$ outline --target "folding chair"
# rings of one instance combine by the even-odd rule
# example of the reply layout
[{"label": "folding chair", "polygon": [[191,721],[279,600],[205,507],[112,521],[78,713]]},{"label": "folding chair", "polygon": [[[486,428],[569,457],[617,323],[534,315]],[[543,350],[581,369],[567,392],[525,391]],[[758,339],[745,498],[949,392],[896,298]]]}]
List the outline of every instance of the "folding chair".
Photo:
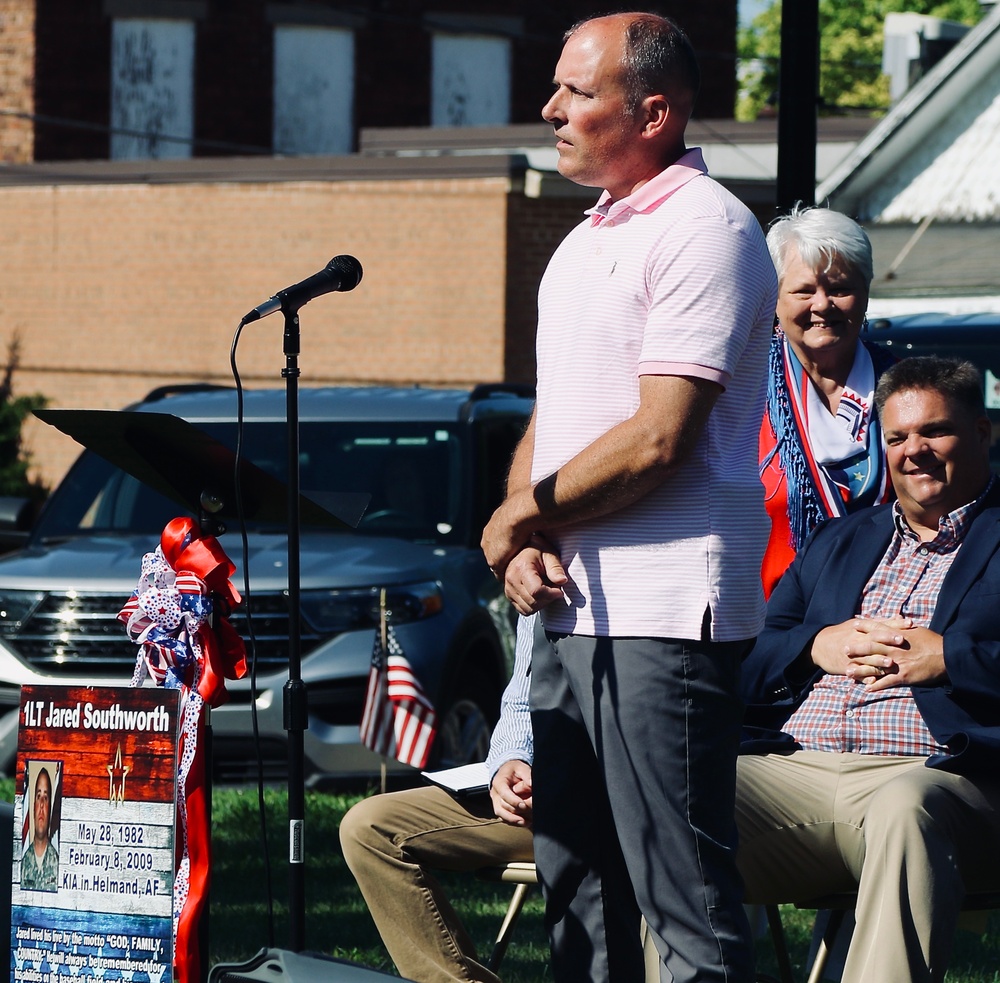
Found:
[{"label": "folding chair", "polygon": [[511,900],[497,936],[487,967],[492,972],[497,973],[509,945],[515,927],[525,902],[533,887],[538,883],[535,864],[527,862],[512,862],[502,867],[482,868],[477,874],[481,879],[515,884]]},{"label": "folding chair", "polygon": [[[503,867],[483,868],[476,873],[481,879],[515,884],[514,891],[487,965],[491,972],[497,973],[511,940],[515,926],[524,904],[533,887],[538,883],[535,863],[512,862]],[[640,930],[645,956],[645,983],[659,983],[659,957],[643,919]]]}]

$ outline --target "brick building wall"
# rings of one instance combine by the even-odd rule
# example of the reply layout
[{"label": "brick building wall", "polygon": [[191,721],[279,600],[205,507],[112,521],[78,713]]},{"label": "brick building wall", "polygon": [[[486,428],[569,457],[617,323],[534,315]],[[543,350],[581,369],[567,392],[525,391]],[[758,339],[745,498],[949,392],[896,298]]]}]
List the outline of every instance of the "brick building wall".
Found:
[{"label": "brick building wall", "polygon": [[508,271],[506,300],[507,322],[505,359],[505,378],[509,381],[535,383],[534,341],[537,316],[537,288],[550,257],[567,233],[584,218],[584,210],[593,204],[594,195],[586,194],[567,197],[546,197],[532,198],[512,194],[508,203],[507,267]]},{"label": "brick building wall", "polygon": [[[396,384],[463,385],[505,378],[506,285],[509,178],[478,179],[317,182],[262,184],[68,185],[0,188],[6,234],[0,238],[0,344],[4,349],[15,332],[21,339],[21,367],[14,379],[16,393],[42,392],[57,407],[119,408],[165,382],[229,381],[229,347],[241,316],[276,292],[323,267],[334,254],[351,253],[363,263],[364,279],[355,291],[320,297],[301,311],[302,384],[387,382]],[[282,316],[277,314],[245,327],[238,351],[238,365],[248,386],[283,387]],[[79,450],[74,442],[36,420],[25,433],[39,473],[50,484],[59,478]]]},{"label": "brick building wall", "polygon": [[[579,18],[608,9],[603,0],[551,0],[543,5],[531,0],[366,0],[301,0],[282,4],[269,0],[171,0],[0,0],[0,11],[13,10],[37,36],[17,34],[6,39],[0,21],[0,44],[6,44],[12,57],[2,71],[21,72],[35,61],[34,90],[29,85],[25,105],[38,114],[34,148],[20,146],[18,160],[105,160],[109,155],[111,26],[115,16],[184,17],[196,24],[194,99],[195,155],[213,156],[225,153],[269,152],[271,146],[273,30],[276,23],[316,23],[352,28],[356,42],[354,110],[355,129],[371,127],[426,126],[430,121],[431,44],[435,24],[478,20],[496,30],[511,28],[511,123],[534,122],[548,96],[564,30]],[[701,58],[704,80],[696,111],[700,118],[731,118],[736,92],[736,0],[714,0],[694,6],[673,0],[660,6],[687,30]],[[4,133],[12,121],[0,117],[0,147],[11,138]],[[27,16],[37,6],[37,25]]]},{"label": "brick building wall", "polygon": [[0,161],[14,163],[32,160],[34,155],[34,130],[30,120],[12,114],[34,114],[35,109],[34,90],[35,35],[35,0],[0,0],[0,106],[11,113],[0,118]]}]

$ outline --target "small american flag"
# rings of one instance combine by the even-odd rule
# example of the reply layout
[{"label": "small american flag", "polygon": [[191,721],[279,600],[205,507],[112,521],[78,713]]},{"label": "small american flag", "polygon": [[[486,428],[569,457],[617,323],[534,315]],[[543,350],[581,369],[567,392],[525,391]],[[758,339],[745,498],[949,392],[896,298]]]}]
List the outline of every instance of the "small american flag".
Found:
[{"label": "small american flag", "polygon": [[426,765],[436,732],[437,717],[434,708],[408,663],[387,619],[383,604],[381,629],[376,631],[360,732],[362,742],[372,751],[386,757],[391,756],[418,769]]}]

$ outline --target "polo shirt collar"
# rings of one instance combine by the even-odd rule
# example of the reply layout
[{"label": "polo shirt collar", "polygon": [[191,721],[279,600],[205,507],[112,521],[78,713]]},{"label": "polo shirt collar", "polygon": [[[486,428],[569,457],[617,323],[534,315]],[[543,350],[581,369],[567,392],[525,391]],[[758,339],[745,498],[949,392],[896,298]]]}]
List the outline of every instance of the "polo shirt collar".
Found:
[{"label": "polo shirt collar", "polygon": [[584,213],[592,218],[592,225],[598,225],[606,219],[615,218],[629,212],[651,212],[674,193],[695,177],[707,173],[701,148],[693,148],[629,196],[614,201],[605,189],[596,205]]}]

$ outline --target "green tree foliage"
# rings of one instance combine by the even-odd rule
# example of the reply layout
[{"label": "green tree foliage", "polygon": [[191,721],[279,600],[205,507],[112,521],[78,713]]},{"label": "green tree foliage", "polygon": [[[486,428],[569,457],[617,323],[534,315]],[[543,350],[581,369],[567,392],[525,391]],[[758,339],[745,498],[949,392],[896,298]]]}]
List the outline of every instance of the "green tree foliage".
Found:
[{"label": "green tree foliage", "polygon": [[13,376],[20,363],[20,340],[16,334],[8,345],[7,358],[0,384],[0,496],[27,497],[37,501],[44,497],[47,491],[43,485],[29,478],[30,456],[23,447],[21,434],[23,422],[30,413],[46,404],[46,398],[39,394],[17,396],[13,395]]},{"label": "green tree foliage", "polygon": [[[971,25],[981,18],[979,0],[855,0],[849,3],[838,0],[819,0],[820,39],[820,110],[828,114],[849,111],[884,111],[889,105],[888,80],[881,72],[884,18],[890,12],[907,12],[930,15]],[[738,119],[751,120],[773,107],[777,96],[780,50],[781,0],[776,0],[739,33],[738,49],[742,67],[740,91],[736,115]]]}]

